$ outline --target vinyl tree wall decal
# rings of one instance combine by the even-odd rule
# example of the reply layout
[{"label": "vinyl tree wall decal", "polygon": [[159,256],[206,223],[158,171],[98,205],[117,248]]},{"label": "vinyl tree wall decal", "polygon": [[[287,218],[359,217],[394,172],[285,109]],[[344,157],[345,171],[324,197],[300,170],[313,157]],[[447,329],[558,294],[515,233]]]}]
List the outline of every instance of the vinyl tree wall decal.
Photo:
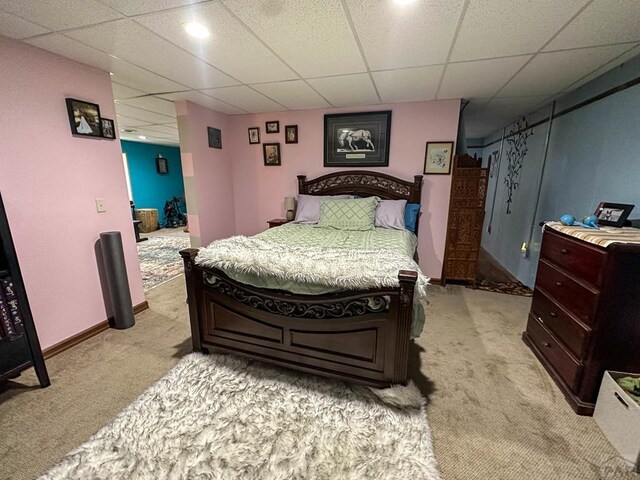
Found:
[{"label": "vinyl tree wall decal", "polygon": [[513,195],[519,186],[520,180],[520,175],[528,149],[527,146],[527,139],[533,135],[533,131],[525,117],[515,123],[505,140],[508,144],[508,151],[506,152],[507,168],[507,172],[504,179],[504,183],[507,189],[507,207],[506,214],[512,214],[511,207],[513,199]]}]

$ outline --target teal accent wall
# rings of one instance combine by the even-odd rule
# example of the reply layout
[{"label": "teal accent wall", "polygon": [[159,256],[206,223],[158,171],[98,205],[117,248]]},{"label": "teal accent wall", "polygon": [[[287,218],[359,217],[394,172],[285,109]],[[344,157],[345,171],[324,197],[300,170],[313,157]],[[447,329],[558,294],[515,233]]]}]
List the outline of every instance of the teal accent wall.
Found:
[{"label": "teal accent wall", "polygon": [[[158,209],[160,226],[164,225],[164,216],[163,211],[165,202],[174,196],[184,197],[184,188],[180,152],[178,147],[146,143],[126,141],[121,141],[122,150],[127,156],[133,199],[137,208],[153,208]],[[159,154],[168,159],[169,169],[169,174],[157,174],[155,159]]]}]

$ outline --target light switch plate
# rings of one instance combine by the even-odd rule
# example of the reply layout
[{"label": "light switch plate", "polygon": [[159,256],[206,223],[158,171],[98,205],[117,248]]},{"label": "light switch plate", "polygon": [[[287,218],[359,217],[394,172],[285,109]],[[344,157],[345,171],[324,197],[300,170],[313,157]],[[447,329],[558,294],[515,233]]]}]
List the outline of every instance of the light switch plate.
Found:
[{"label": "light switch plate", "polygon": [[96,208],[98,213],[102,213],[106,212],[106,209],[105,202],[104,198],[96,198],[95,200]]}]

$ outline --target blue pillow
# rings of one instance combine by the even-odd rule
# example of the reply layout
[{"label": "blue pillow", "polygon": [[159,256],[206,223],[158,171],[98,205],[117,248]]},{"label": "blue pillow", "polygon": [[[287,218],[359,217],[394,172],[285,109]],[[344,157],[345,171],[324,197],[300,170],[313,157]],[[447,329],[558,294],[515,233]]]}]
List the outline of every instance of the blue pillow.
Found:
[{"label": "blue pillow", "polygon": [[420,211],[421,205],[419,204],[410,204],[408,203],[405,208],[405,228],[413,233],[415,233],[417,219]]}]

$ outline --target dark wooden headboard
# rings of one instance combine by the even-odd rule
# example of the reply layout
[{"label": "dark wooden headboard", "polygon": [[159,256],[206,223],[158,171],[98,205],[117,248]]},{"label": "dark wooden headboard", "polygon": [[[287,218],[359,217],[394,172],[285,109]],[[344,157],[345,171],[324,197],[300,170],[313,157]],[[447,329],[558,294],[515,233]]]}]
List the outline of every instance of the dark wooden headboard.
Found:
[{"label": "dark wooden headboard", "polygon": [[344,171],[331,173],[308,181],[305,175],[298,175],[298,186],[299,194],[318,195],[338,195],[342,194],[357,195],[362,197],[377,196],[383,199],[394,200],[405,200],[409,203],[421,203],[422,175],[415,175],[413,182],[377,172],[355,170],[353,171]]}]

